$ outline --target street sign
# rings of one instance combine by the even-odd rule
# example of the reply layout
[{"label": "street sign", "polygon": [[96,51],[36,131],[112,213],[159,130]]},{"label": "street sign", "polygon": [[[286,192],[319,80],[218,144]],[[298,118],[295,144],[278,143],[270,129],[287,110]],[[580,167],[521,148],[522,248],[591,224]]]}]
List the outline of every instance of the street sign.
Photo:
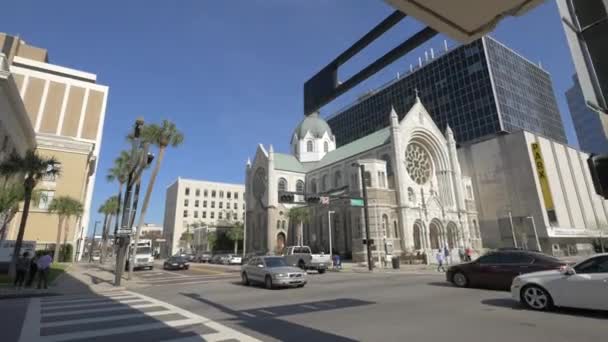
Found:
[{"label": "street sign", "polygon": [[329,205],[330,201],[329,197],[325,196],[321,196],[320,199],[320,203],[324,205]]},{"label": "street sign", "polygon": [[350,201],[350,205],[354,207],[363,207],[364,205],[364,200],[361,198],[351,198]]},{"label": "street sign", "polygon": [[128,228],[122,228],[117,231],[117,235],[131,235],[132,233],[132,229]]}]

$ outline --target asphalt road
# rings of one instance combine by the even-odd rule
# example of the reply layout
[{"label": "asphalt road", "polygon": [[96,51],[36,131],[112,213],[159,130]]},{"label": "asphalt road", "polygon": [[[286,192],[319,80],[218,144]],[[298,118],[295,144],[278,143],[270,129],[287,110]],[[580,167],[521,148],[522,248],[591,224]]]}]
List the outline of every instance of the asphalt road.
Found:
[{"label": "asphalt road", "polygon": [[0,328],[3,332],[2,341],[175,341],[350,341],[494,341],[604,341],[608,332],[608,313],[562,310],[548,313],[525,310],[511,300],[508,293],[474,289],[459,289],[445,283],[442,275],[341,273],[309,274],[309,285],[301,289],[267,290],[261,287],[241,285],[237,273],[208,266],[201,266],[188,271],[167,272],[160,270],[137,272],[138,288],[130,291],[115,291],[102,296],[91,294],[0,301]]}]

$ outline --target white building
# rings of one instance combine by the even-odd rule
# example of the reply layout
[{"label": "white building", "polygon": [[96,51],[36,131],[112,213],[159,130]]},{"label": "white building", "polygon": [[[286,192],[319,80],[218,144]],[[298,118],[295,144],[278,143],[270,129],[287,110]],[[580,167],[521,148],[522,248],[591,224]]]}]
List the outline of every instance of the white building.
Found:
[{"label": "white building", "polygon": [[245,189],[244,185],[178,178],[174,183],[167,188],[166,195],[163,236],[166,240],[165,249],[161,253],[166,256],[174,254],[187,246],[180,246],[180,238],[184,232],[194,233],[194,229],[200,226],[213,228],[230,226],[236,222],[243,222],[245,206]]},{"label": "white building", "polygon": [[[472,194],[470,178],[462,176],[453,133],[449,128],[442,134],[417,96],[416,102],[400,122],[394,110],[390,114],[390,126],[338,148],[329,125],[316,113],[306,116],[291,135],[291,154],[275,153],[271,147],[258,146],[253,162],[248,162],[246,173],[247,197],[247,252],[279,252],[287,244],[296,244],[295,223],[289,222],[288,210],[298,205],[279,202],[279,193],[286,191],[304,195],[340,193],[347,197],[362,197],[359,167],[352,167],[353,163],[364,164],[368,192],[371,236],[375,241],[374,260],[389,255],[413,254],[419,252],[431,253],[440,247],[449,246],[454,256],[458,258],[458,249],[470,246],[481,248],[474,201]],[[311,205],[311,221],[304,226],[303,241],[315,251],[329,251],[329,211],[331,211],[332,249],[344,257],[359,261],[366,260],[366,249],[362,242],[365,236],[362,207],[352,207],[349,200],[337,199],[326,205]]]},{"label": "white building", "polygon": [[537,248],[536,239],[537,234],[543,252],[556,255],[583,254],[590,252],[593,242],[602,236],[606,238],[608,234],[608,210],[606,201],[600,196],[596,194],[587,164],[588,155],[565,145],[526,131],[520,131],[512,134],[500,136],[460,148],[458,152],[463,167],[462,172],[471,176],[477,205],[481,233],[485,247],[513,246],[514,237],[519,247]]}]

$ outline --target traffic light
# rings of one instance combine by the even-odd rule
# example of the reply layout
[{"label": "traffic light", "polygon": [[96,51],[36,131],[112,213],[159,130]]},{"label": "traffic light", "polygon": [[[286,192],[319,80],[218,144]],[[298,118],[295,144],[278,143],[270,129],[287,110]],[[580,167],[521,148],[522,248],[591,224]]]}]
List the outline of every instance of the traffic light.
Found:
[{"label": "traffic light", "polygon": [[316,195],[307,195],[306,198],[306,202],[309,204],[318,204],[320,201],[320,196]]},{"label": "traffic light", "polygon": [[590,172],[593,182],[594,187],[597,194],[608,200],[608,155],[599,155],[591,154],[587,161]]},{"label": "traffic light", "polygon": [[284,203],[293,203],[294,201],[294,194],[288,193],[281,193],[279,198],[279,202]]}]

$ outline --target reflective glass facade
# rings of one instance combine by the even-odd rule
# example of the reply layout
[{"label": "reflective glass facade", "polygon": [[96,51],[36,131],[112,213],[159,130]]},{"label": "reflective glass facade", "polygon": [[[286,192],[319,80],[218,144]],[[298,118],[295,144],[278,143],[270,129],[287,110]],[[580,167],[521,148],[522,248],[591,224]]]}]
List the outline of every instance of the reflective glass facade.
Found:
[{"label": "reflective glass facade", "polygon": [[346,109],[327,119],[340,146],[367,135],[389,124],[390,107],[394,106],[401,119],[414,102],[417,88],[422,102],[429,111],[439,128],[444,130],[448,123],[453,130],[457,141],[461,143],[471,141],[503,131],[509,132],[524,129],[541,134],[561,142],[567,141],[554,96],[549,74],[537,66],[490,38],[485,37],[467,45],[461,46],[443,54],[360,100]]},{"label": "reflective glass facade", "polygon": [[599,154],[603,154],[608,153],[608,140],[604,132],[601,119],[599,114],[589,109],[586,104],[577,76],[573,75],[573,85],[565,94],[569,109],[572,117],[580,148],[582,151]]}]

